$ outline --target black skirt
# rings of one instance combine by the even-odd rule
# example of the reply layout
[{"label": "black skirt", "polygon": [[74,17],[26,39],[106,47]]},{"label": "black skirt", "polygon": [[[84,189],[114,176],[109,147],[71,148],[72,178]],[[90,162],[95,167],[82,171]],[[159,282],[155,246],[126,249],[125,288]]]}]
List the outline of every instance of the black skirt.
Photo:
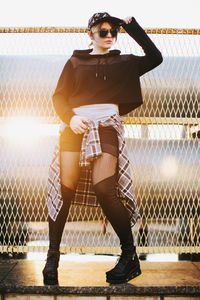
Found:
[{"label": "black skirt", "polygon": [[[99,129],[99,133],[102,151],[103,152],[109,153],[117,157],[118,157],[118,139],[117,132],[115,128],[111,126],[101,127],[100,125]],[[75,134],[71,128],[70,127],[66,127],[60,136],[60,141],[59,139],[61,152],[67,151],[74,152],[80,152],[81,150],[81,146],[82,140],[84,133],[80,134]]]}]

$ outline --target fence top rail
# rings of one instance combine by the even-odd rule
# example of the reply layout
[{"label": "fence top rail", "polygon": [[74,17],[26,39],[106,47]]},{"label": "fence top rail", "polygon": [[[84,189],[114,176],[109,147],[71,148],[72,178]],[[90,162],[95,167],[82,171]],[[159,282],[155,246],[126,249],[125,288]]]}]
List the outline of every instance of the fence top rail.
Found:
[{"label": "fence top rail", "polygon": [[196,118],[183,118],[169,117],[171,118],[163,117],[124,117],[124,124],[163,124],[161,125],[165,124],[170,125],[168,124],[177,125],[198,125],[200,124],[200,120]]},{"label": "fence top rail", "polygon": [[[46,26],[48,27],[0,27],[0,33],[85,33],[88,31],[87,27],[50,27]],[[181,34],[200,35],[200,28],[144,28],[145,32],[151,34]],[[120,32],[121,33],[125,33],[126,31],[122,28],[121,27]]]}]

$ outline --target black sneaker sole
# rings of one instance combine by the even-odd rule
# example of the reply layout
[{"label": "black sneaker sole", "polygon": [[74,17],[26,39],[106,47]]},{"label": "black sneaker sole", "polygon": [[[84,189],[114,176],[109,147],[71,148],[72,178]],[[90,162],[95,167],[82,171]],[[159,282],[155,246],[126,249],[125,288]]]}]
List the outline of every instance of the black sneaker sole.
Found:
[{"label": "black sneaker sole", "polygon": [[135,272],[130,273],[126,278],[117,279],[111,278],[106,278],[106,282],[111,283],[117,283],[115,284],[125,283],[129,281],[134,278],[135,278],[140,275],[142,274],[140,273],[142,273],[140,269]]}]

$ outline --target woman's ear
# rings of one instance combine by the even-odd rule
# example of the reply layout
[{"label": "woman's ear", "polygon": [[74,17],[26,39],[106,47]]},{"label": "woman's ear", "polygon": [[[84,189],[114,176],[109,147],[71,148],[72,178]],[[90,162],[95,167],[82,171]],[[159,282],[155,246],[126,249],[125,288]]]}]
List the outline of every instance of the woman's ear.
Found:
[{"label": "woman's ear", "polygon": [[92,39],[93,41],[93,36],[91,32],[89,31],[87,32],[91,40],[90,44],[87,46],[91,47],[93,44]]},{"label": "woman's ear", "polygon": [[93,35],[92,35],[91,31],[89,31],[87,32],[90,38],[93,39]]}]

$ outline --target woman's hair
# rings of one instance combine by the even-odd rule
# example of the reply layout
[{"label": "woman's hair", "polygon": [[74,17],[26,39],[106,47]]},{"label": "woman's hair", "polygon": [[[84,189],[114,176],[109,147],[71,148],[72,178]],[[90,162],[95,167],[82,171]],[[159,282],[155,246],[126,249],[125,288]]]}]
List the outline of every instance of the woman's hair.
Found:
[{"label": "woman's hair", "polygon": [[[100,22],[102,23],[98,23],[98,24],[91,27],[90,32],[93,33],[101,29],[101,27],[104,22]],[[118,33],[120,29],[120,26],[110,22],[108,22],[112,27],[113,29],[117,29]],[[92,40],[88,46],[90,46],[88,47],[92,46],[93,42]],[[116,42],[117,40],[117,35],[116,37]]]}]

